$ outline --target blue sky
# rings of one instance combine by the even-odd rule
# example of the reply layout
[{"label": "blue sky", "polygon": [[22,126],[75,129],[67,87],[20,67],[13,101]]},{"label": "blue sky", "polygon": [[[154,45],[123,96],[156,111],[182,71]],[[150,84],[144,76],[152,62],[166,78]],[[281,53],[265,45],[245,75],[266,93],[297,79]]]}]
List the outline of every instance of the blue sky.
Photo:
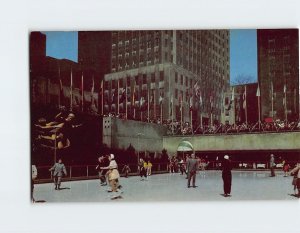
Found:
[{"label": "blue sky", "polygon": [[[230,75],[231,83],[236,83],[240,79],[244,79],[251,80],[251,82],[257,81],[257,50],[256,29],[247,30],[230,30]],[[78,32],[43,32],[47,37],[46,48],[46,52],[47,56],[55,57],[60,59],[63,58],[69,59],[77,62],[78,56]]]},{"label": "blue sky", "polygon": [[250,79],[254,82],[257,81],[257,43],[256,30],[250,30],[230,30],[230,73],[231,83],[236,81],[240,78],[244,78]]},{"label": "blue sky", "polygon": [[76,32],[42,32],[47,35],[46,36],[47,40],[46,41],[46,55],[49,56],[61,59],[64,58],[77,62],[78,58],[78,33]]}]

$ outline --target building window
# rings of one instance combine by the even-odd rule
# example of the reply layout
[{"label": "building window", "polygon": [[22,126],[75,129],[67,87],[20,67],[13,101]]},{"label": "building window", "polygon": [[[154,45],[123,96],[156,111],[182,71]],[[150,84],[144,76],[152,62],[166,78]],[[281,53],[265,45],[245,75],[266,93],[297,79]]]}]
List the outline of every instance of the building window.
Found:
[{"label": "building window", "polygon": [[135,84],[138,85],[139,85],[139,76],[137,76],[139,75],[135,76]]},{"label": "building window", "polygon": [[183,85],[183,79],[184,79],[183,75],[181,75],[180,84]]},{"label": "building window", "polygon": [[130,77],[128,75],[127,79],[126,83],[127,81],[127,86],[130,86]]},{"label": "building window", "polygon": [[151,75],[151,83],[155,83],[155,74],[153,72]]},{"label": "building window", "polygon": [[175,99],[178,99],[178,89],[175,89]]},{"label": "building window", "polygon": [[185,82],[185,86],[188,87],[188,77],[186,77]]},{"label": "building window", "polygon": [[115,89],[116,85],[116,81],[114,80],[112,80],[112,89]]},{"label": "building window", "polygon": [[178,74],[179,73],[175,72],[175,83],[179,82],[178,81]]},{"label": "building window", "polygon": [[160,81],[164,81],[164,72],[162,71],[160,71]]},{"label": "building window", "polygon": [[147,75],[145,74],[143,74],[143,84],[147,84]]}]

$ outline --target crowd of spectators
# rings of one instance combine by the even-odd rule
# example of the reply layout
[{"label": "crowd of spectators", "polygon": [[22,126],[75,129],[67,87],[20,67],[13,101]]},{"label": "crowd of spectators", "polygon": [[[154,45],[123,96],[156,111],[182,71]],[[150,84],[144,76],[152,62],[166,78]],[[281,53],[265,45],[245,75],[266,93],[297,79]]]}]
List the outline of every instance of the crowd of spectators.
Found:
[{"label": "crowd of spectators", "polygon": [[[277,132],[292,131],[296,131],[300,130],[300,120],[291,122],[283,121],[278,119],[273,122],[264,122],[248,123],[242,122],[234,124],[224,123],[226,124],[219,123],[215,123],[211,125],[207,124],[195,124],[191,126],[190,122],[183,122],[182,125],[180,121],[173,120],[167,120],[161,121],[161,118],[159,117],[155,119],[150,119],[146,117],[141,119],[142,118],[134,118],[129,116],[127,119],[151,123],[160,124],[164,125],[167,129],[167,135],[190,135],[197,134],[195,135],[204,134],[223,134],[240,133],[263,132]],[[126,119],[126,115],[122,113],[118,114],[112,113],[103,116],[105,117],[115,117],[121,119]]]},{"label": "crowd of spectators", "polygon": [[176,135],[209,134],[223,134],[240,133],[263,132],[277,132],[296,131],[300,130],[300,121],[290,122],[277,120],[273,122],[250,123],[246,124],[247,123],[233,124],[224,124],[220,123],[211,125],[193,125],[193,129],[189,122],[184,122],[181,127],[181,123],[177,121],[167,123],[168,130],[168,134],[172,135],[172,134]]}]

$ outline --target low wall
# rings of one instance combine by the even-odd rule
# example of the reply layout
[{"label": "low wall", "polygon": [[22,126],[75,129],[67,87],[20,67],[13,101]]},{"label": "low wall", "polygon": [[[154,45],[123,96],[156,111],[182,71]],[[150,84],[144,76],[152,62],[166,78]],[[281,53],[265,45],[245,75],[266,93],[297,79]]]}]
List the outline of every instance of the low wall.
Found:
[{"label": "low wall", "polygon": [[123,120],[118,118],[108,117],[103,118],[103,143],[107,144],[110,148],[127,149],[130,144],[137,150],[141,151],[156,152],[161,152],[163,148],[163,137],[166,133],[166,128],[161,125],[149,123],[130,120]]},{"label": "low wall", "polygon": [[233,151],[246,150],[250,151],[255,150],[300,150],[300,132],[283,132],[279,133],[259,133],[227,135],[208,135],[186,136],[163,136],[163,146],[167,151],[174,154],[177,150],[178,145],[181,141],[186,140],[192,143],[195,151]]}]

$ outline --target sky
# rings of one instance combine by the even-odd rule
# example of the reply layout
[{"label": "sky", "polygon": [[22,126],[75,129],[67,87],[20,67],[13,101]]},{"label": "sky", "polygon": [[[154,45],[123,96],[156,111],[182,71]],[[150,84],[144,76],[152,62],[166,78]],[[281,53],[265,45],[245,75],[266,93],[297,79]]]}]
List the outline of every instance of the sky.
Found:
[{"label": "sky", "polygon": [[45,34],[46,34],[46,55],[49,56],[60,59],[64,58],[67,59],[77,62],[78,58],[78,33],[76,32],[41,32]]},{"label": "sky", "polygon": [[[257,82],[257,49],[256,30],[254,29],[249,30],[247,29],[242,30],[230,30],[230,80],[231,84],[243,82],[245,81],[250,82]],[[49,56],[61,59],[64,58],[77,62],[78,58],[78,32],[42,32],[47,35],[46,46],[46,52],[47,56]]]},{"label": "sky", "polygon": [[235,83],[240,81],[247,80],[251,82],[257,82],[257,44],[256,29],[246,30],[230,30],[230,75],[231,83]]}]

